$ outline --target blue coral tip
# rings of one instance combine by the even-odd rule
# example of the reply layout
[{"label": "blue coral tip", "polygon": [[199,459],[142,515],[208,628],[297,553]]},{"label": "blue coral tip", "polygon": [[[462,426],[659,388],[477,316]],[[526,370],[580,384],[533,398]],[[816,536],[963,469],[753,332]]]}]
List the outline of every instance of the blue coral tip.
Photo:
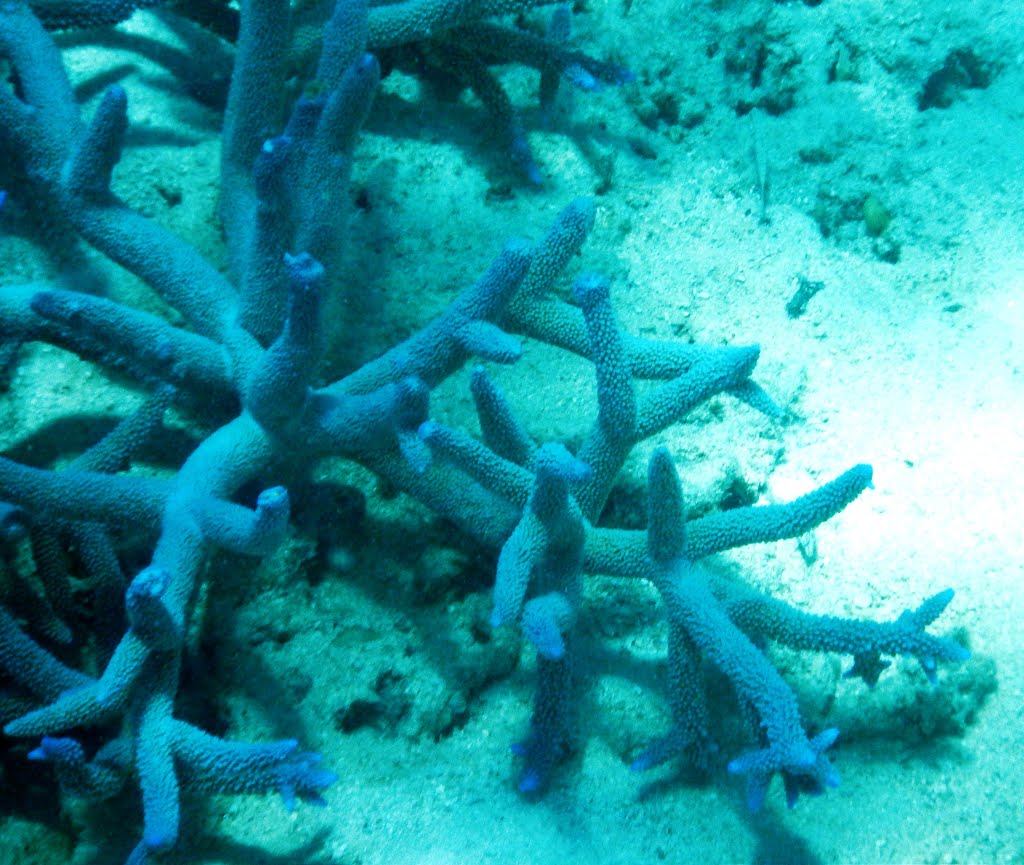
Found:
[{"label": "blue coral tip", "polygon": [[648,749],[639,755],[629,766],[629,771],[635,773],[639,773],[647,771],[653,767],[654,763]]},{"label": "blue coral tip", "polygon": [[175,845],[177,838],[177,834],[169,828],[165,828],[160,830],[154,829],[150,829],[144,832],[142,844],[145,848],[145,853],[155,853],[159,854],[167,851]]},{"label": "blue coral tip", "polygon": [[85,761],[85,752],[81,745],[74,738],[43,736],[38,747],[27,753],[27,759],[34,761],[53,761],[64,762]]},{"label": "blue coral tip", "polygon": [[534,769],[528,769],[521,777],[518,786],[519,792],[525,794],[533,793],[540,789],[541,785],[541,778],[539,773]]},{"label": "blue coral tip", "polygon": [[837,739],[840,733],[839,728],[827,728],[815,736],[812,743],[817,751],[824,751],[831,747]]},{"label": "blue coral tip", "polygon": [[580,275],[573,284],[572,293],[575,300],[582,306],[593,305],[608,298],[610,290],[610,281],[601,274],[587,272]]},{"label": "blue coral tip", "polygon": [[436,421],[430,420],[426,420],[419,425],[417,432],[418,437],[425,442],[429,442],[430,439],[440,431],[440,426]]}]

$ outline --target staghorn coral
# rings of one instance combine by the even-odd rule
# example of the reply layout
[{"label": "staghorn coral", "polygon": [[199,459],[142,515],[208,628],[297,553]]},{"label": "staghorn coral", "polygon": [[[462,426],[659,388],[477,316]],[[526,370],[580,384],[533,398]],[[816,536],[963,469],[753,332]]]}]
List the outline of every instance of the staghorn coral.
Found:
[{"label": "staghorn coral", "polygon": [[[368,12],[367,48],[379,56],[384,74],[396,68],[435,83],[443,91],[457,93],[467,88],[480,100],[491,119],[501,145],[520,174],[536,186],[542,183],[541,169],[533,157],[522,118],[492,67],[517,63],[539,71],[542,115],[548,117],[562,79],[587,92],[634,81],[633,72],[618,64],[598,60],[567,45],[570,34],[570,12],[567,6],[557,6],[544,33],[526,28],[522,15],[557,0],[470,0],[453,4],[434,0],[409,0],[400,4],[372,4]],[[323,20],[330,14],[330,2],[303,3],[294,13],[292,66],[302,67],[319,51]],[[513,24],[488,19],[519,15]]]},{"label": "staghorn coral", "polygon": [[[759,349],[662,343],[625,334],[616,321],[607,280],[588,274],[577,280],[570,305],[552,290],[593,227],[594,204],[580,200],[565,209],[539,244],[509,243],[480,280],[407,340],[329,384],[317,384],[326,344],[347,338],[322,307],[349,286],[339,256],[353,147],[378,80],[378,63],[366,50],[374,19],[360,3],[339,2],[326,29],[313,89],[294,101],[285,117],[288,5],[279,1],[245,5],[222,142],[222,219],[232,268],[224,276],[185,241],[127,208],[110,189],[127,125],[125,93],[111,87],[88,124],[81,120],[59,52],[25,3],[0,9],[0,47],[17,85],[0,90],[0,132],[5,150],[23,171],[15,196],[29,208],[33,191],[85,240],[155,290],[181,323],[88,293],[37,284],[0,288],[0,334],[6,347],[42,341],[68,349],[101,366],[119,368],[154,393],[150,401],[70,465],[41,467],[0,458],[0,520],[9,543],[28,542],[36,575],[13,571],[0,608],[1,711],[6,735],[33,741],[28,757],[51,765],[67,791],[105,799],[131,781],[142,790],[143,830],[130,861],[138,864],[174,847],[181,833],[181,791],[270,792],[317,803],[335,776],[291,739],[256,745],[214,736],[177,716],[181,675],[201,584],[218,582],[206,569],[212,547],[263,557],[283,540],[290,518],[290,497],[281,480],[327,456],[345,456],[448,519],[499,554],[492,625],[519,624],[538,653],[538,682],[530,734],[516,749],[525,762],[520,789],[538,791],[577,742],[578,609],[587,574],[650,580],[662,594],[669,623],[673,728],[636,759],[635,769],[648,768],[678,753],[705,764],[710,741],[700,661],[710,657],[733,682],[756,735],[756,747],[729,765],[749,779],[750,803],[757,806],[773,774],[782,773],[790,797],[837,781],[826,754],[837,733],[806,731],[792,694],[757,644],[770,638],[799,648],[852,654],[855,674],[871,681],[883,669],[882,653],[915,655],[930,674],[938,660],[962,660],[965,649],[924,632],[952,597],[943,592],[893,623],[865,623],[811,615],[703,572],[700,560],[724,549],[800,535],[840,511],[870,483],[870,469],[861,465],[789,505],[741,508],[686,522],[673,467],[661,449],[650,460],[648,530],[628,531],[598,524],[619,471],[631,450],[716,394],[727,394],[773,414],[779,410],[751,378]],[[509,364],[520,356],[519,335],[589,358],[597,377],[598,419],[574,454],[558,444],[536,444],[481,364],[471,378],[483,441],[429,419],[430,392],[468,361]],[[148,477],[122,469],[159,425],[172,399],[193,415],[204,436],[170,476]],[[117,533],[129,526],[152,532],[146,565],[129,576]],[[87,583],[96,599],[92,611],[76,609],[72,580]],[[654,383],[641,396],[633,389],[636,379]],[[74,548],[77,560],[71,574],[65,554]]]}]

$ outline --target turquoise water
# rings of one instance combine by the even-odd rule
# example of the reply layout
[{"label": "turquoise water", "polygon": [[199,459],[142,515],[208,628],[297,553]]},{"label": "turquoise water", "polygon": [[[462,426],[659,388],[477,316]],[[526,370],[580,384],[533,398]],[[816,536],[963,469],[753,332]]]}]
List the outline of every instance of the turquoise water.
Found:
[{"label": "turquoise water", "polygon": [[[488,622],[496,557],[405,495],[396,497],[367,470],[333,457],[312,465],[312,478],[334,492],[298,506],[287,541],[264,561],[213,554],[197,599],[176,714],[224,737],[260,741],[296,737],[339,776],[321,809],[302,804],[290,815],[276,796],[185,796],[179,847],[160,861],[442,865],[469,863],[1022,863],[1019,785],[1024,685],[1018,661],[1024,549],[1020,520],[1024,314],[1024,3],[670,3],[588,3],[574,15],[573,47],[629,66],[638,81],[588,94],[563,85],[546,125],[536,105],[536,74],[515,66],[499,73],[521,114],[544,184],[533,188],[514,170],[479,103],[467,93],[454,100],[404,70],[386,76],[355,151],[344,298],[333,308],[346,337],[329,347],[325,380],[375,356],[422,325],[483,272],[509,236],[537,241],[574,197],[594,196],[597,224],[558,288],[582,270],[606,273],[623,328],[649,338],[762,347],[756,379],[788,413],[781,424],[721,395],[636,449],[625,465],[607,518],[638,526],[647,458],[655,445],[666,445],[678,464],[691,513],[791,500],[861,461],[874,465],[874,488],[807,537],[717,555],[707,566],[811,612],[886,621],[949,586],[957,596],[931,630],[969,644],[971,661],[940,668],[934,689],[913,659],[896,661],[873,690],[841,675],[850,658],[769,648],[810,725],[841,729],[832,757],[842,785],[789,811],[777,780],[761,813],[752,816],[725,764],[749,745],[729,683],[709,672],[712,736],[720,747],[706,776],[672,764],[639,775],[628,764],[670,721],[665,691],[667,630],[658,593],[643,582],[588,576],[580,618],[582,688],[578,746],[540,798],[520,795],[511,745],[527,732],[536,658],[512,627],[493,633]],[[201,53],[153,13],[139,13],[113,34],[64,35],[58,43],[87,117],[111,82],[126,88],[131,126],[113,187],[128,205],[186,239],[222,272],[230,267],[218,217],[220,107],[230,49],[213,41]],[[0,453],[35,466],[64,465],[143,398],[132,380],[45,343],[22,347],[0,399]],[[24,771],[24,746],[4,737],[0,862],[121,862],[140,835],[137,792],[98,804],[60,797],[45,765]],[[53,281],[180,321],[150,289],[85,246],[63,249],[24,203],[6,201],[0,249],[3,285]],[[529,341],[519,362],[494,374],[535,440],[579,444],[595,416],[593,368]],[[172,471],[208,431],[187,406],[172,411],[138,472]],[[477,432],[465,371],[431,394],[431,417]],[[130,573],[145,564],[148,541],[126,538],[123,564]],[[822,284],[799,315],[786,309],[802,282]]]}]

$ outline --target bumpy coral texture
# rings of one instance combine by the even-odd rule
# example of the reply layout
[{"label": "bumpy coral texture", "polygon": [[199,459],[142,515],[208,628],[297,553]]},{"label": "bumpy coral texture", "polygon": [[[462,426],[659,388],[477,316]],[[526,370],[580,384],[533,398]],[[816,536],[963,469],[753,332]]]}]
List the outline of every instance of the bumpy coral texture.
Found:
[{"label": "bumpy coral texture", "polygon": [[[965,649],[925,631],[953,596],[942,592],[891,623],[873,623],[810,615],[705,571],[700,560],[725,549],[800,535],[839,512],[871,483],[871,468],[861,465],[788,505],[742,508],[687,521],[673,463],[660,448],[649,461],[649,528],[635,532],[597,525],[630,450],[714,395],[728,395],[767,412],[778,410],[751,377],[759,349],[656,342],[626,334],[616,321],[607,280],[587,273],[576,280],[571,304],[552,292],[593,225],[594,205],[582,200],[568,205],[538,244],[509,243],[482,277],[407,340],[335,381],[317,386],[325,346],[347,337],[322,315],[324,302],[353,287],[341,262],[352,151],[378,82],[378,62],[365,51],[381,21],[357,0],[339,1],[323,31],[325,50],[313,72],[317,85],[292,102],[285,116],[289,4],[284,0],[244,3],[222,141],[222,220],[232,267],[225,276],[183,239],[129,209],[110,189],[128,123],[125,91],[108,89],[87,125],[82,119],[58,49],[28,4],[12,1],[0,7],[0,50],[15,84],[0,87],[0,137],[12,174],[4,206],[39,210],[145,283],[177,314],[179,324],[102,297],[46,284],[0,287],[0,333],[5,367],[17,366],[20,347],[36,341],[56,345],[132,378],[153,396],[98,443],[60,469],[0,458],[0,529],[7,568],[0,612],[0,714],[6,735],[29,742],[28,757],[52,767],[68,792],[104,799],[131,783],[140,789],[144,831],[128,861],[139,864],[173,847],[182,833],[181,790],[281,794],[285,802],[319,802],[336,775],[292,740],[255,744],[219,738],[175,716],[182,666],[199,583],[218,579],[204,567],[214,546],[259,558],[280,544],[290,520],[290,497],[280,480],[328,455],[351,459],[498,552],[492,624],[521,627],[540,658],[530,734],[515,749],[523,759],[522,790],[540,790],[576,742],[579,610],[588,574],[648,580],[661,592],[670,632],[669,661],[673,724],[634,763],[641,770],[680,753],[703,764],[710,742],[702,675],[708,658],[730,679],[751,722],[756,744],[728,767],[748,779],[751,806],[758,806],[774,773],[784,777],[789,798],[838,783],[826,753],[837,731],[806,731],[793,695],[762,650],[766,641],[854,656],[853,673],[872,682],[885,666],[881,655],[915,655],[932,676],[938,661],[963,659]],[[534,441],[486,370],[518,359],[524,337],[588,358],[597,378],[598,419],[577,449]],[[156,430],[173,401],[206,433],[171,476],[155,477],[123,470]],[[469,361],[482,440],[428,419],[431,390]],[[143,529],[156,538],[144,567],[126,575],[120,539],[125,529]],[[408,3],[383,6],[389,16],[440,6]],[[88,587],[92,611],[77,610],[74,587]],[[15,566],[17,547],[30,551],[33,573]],[[639,397],[634,382],[654,381]]]}]

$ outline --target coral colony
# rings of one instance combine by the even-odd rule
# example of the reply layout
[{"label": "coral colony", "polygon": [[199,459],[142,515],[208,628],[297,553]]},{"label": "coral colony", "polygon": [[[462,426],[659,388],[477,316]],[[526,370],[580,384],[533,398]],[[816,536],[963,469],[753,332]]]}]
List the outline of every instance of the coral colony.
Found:
[{"label": "coral colony", "polygon": [[[732,683],[754,740],[727,767],[746,781],[750,806],[758,808],[774,775],[782,775],[788,801],[839,783],[827,754],[839,731],[805,729],[794,695],[762,649],[766,642],[853,656],[852,674],[873,684],[892,655],[914,656],[933,680],[938,662],[966,659],[963,647],[925,632],[953,597],[945,590],[886,624],[810,614],[706,570],[700,561],[723,550],[801,535],[840,512],[872,482],[870,466],[857,466],[790,504],[739,508],[687,520],[677,473],[666,449],[656,449],[649,461],[647,530],[618,529],[597,523],[630,450],[716,394],[726,394],[769,414],[779,410],[752,378],[758,347],[708,347],[640,339],[619,328],[606,279],[586,273],[575,281],[569,301],[552,291],[593,225],[594,205],[572,201],[538,243],[510,242],[478,281],[404,342],[325,386],[315,386],[326,346],[347,337],[320,313],[328,299],[352,289],[341,264],[353,147],[379,82],[378,52],[413,45],[478,91],[503,126],[508,156],[531,179],[538,171],[517,118],[487,65],[515,61],[541,69],[549,95],[559,75],[584,88],[628,80],[628,72],[566,49],[563,11],[541,37],[483,19],[536,4],[514,0],[413,0],[369,9],[358,0],[340,0],[320,26],[319,55],[302,95],[286,87],[290,12],[287,0],[243,3],[222,136],[221,213],[231,268],[223,275],[187,242],[127,207],[110,189],[127,127],[125,91],[111,86],[85,123],[50,31],[82,22],[60,18],[69,9],[93,23],[119,21],[140,3],[67,3],[6,1],[0,9],[0,51],[9,71],[0,93],[0,128],[6,162],[13,164],[3,207],[35,208],[143,281],[178,314],[175,322],[96,295],[39,283],[0,287],[0,352],[9,373],[28,343],[45,342],[133,378],[151,396],[102,439],[60,469],[0,458],[0,531],[5,573],[0,606],[0,715],[9,748],[25,744],[71,794],[103,800],[131,784],[140,789],[144,828],[129,861],[142,864],[173,848],[182,831],[181,791],[282,794],[286,804],[320,802],[337,775],[293,740],[253,743],[219,738],[175,716],[186,637],[200,581],[218,579],[203,568],[213,547],[263,557],[282,541],[289,522],[289,492],[275,481],[328,455],[350,459],[498,552],[492,625],[520,628],[538,654],[537,689],[528,736],[518,745],[522,791],[541,790],[576,740],[577,616],[587,574],[647,580],[659,590],[668,622],[672,725],[634,761],[638,771],[680,755],[703,766],[711,748],[703,665],[709,659]],[[485,369],[518,359],[524,337],[588,358],[597,380],[597,421],[574,453],[559,443],[536,443]],[[207,427],[205,436],[170,477],[142,476],[124,470],[161,424],[172,401]],[[482,435],[479,439],[430,419],[431,391],[466,363]],[[143,567],[128,571],[121,546],[126,529],[147,529],[156,540]],[[90,608],[76,608],[87,586]],[[638,396],[636,380],[655,382]]]}]

